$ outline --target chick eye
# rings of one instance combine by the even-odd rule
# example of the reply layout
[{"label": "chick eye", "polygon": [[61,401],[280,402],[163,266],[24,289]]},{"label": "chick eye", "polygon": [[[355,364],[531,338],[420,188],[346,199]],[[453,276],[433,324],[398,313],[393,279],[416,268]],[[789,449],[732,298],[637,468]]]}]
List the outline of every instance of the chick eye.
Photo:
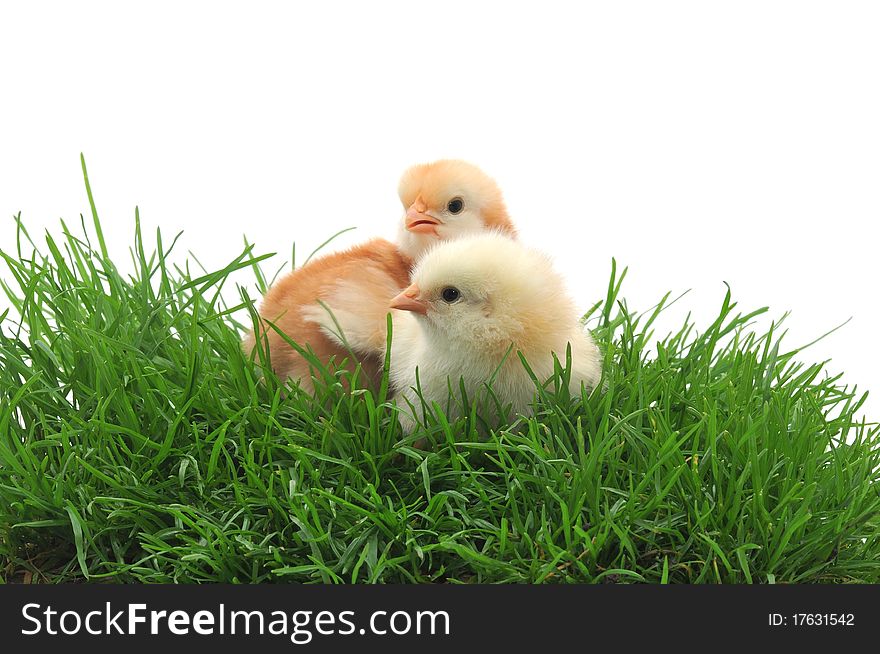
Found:
[{"label": "chick eye", "polygon": [[448,202],[447,206],[447,210],[452,214],[459,214],[463,210],[464,206],[463,200],[459,197],[455,197]]},{"label": "chick eye", "polygon": [[453,287],[447,287],[442,290],[441,295],[443,301],[450,304],[454,302],[460,298],[461,294],[457,288]]}]

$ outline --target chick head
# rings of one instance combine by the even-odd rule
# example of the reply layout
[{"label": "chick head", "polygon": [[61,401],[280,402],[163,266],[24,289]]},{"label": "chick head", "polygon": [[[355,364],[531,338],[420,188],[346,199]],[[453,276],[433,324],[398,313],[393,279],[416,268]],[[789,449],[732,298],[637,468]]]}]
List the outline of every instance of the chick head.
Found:
[{"label": "chick head", "polygon": [[495,181],[474,165],[458,160],[442,160],[431,163],[413,166],[404,173],[399,184],[398,194],[406,212],[400,226],[398,244],[406,255],[416,260],[429,248],[439,241],[456,239],[462,236],[493,229],[515,235],[501,192]]},{"label": "chick head", "polygon": [[570,334],[578,319],[576,308],[567,294],[563,281],[546,255],[526,247],[499,232],[495,231],[466,237],[438,245],[424,256],[414,270],[411,285],[391,301],[391,308],[412,312],[424,329],[430,347],[449,348],[482,357],[498,357],[512,345],[525,354],[545,352]]}]

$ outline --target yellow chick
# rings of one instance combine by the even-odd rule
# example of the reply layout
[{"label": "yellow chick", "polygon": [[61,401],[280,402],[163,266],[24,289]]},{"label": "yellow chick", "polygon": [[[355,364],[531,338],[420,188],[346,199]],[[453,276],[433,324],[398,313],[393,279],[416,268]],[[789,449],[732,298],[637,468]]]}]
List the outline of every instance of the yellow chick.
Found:
[{"label": "yellow chick", "polygon": [[[511,403],[513,412],[527,414],[536,387],[516,353],[521,352],[541,383],[554,374],[554,354],[564,365],[568,346],[571,350],[570,392],[579,394],[582,386],[592,390],[601,378],[601,356],[592,338],[580,322],[579,313],[547,256],[500,235],[492,233],[468,237],[437,246],[424,256],[413,272],[411,285],[389,303],[394,311],[390,379],[402,411],[402,424],[407,433],[424,418],[422,401],[416,391],[417,384],[427,405],[437,402],[452,417],[459,415],[459,406],[448,406],[450,386],[456,394],[461,380],[468,395],[488,409],[486,385],[492,379],[491,387],[502,404]],[[416,415],[409,415],[409,405],[415,407]]]},{"label": "yellow chick", "polygon": [[[279,377],[297,380],[304,390],[313,391],[310,363],[265,321],[271,322],[302,348],[310,348],[322,363],[339,365],[346,359],[349,371],[356,367],[350,352],[356,353],[369,382],[376,383],[381,377],[382,347],[364,346],[363,338],[373,343],[384,338],[387,300],[408,285],[411,268],[427,249],[439,242],[491,229],[515,236],[501,193],[495,182],[477,167],[463,161],[443,160],[412,167],[403,174],[399,187],[399,195],[405,210],[396,244],[382,239],[375,239],[347,250],[318,258],[278,280],[266,293],[259,310],[261,321],[259,336],[266,339],[272,368]],[[338,317],[344,319],[347,341],[327,336],[336,324],[319,302],[329,302],[331,297],[344,298]],[[243,340],[245,354],[253,353],[257,335],[252,332]],[[383,308],[382,314],[361,312],[360,307],[378,306]]]}]

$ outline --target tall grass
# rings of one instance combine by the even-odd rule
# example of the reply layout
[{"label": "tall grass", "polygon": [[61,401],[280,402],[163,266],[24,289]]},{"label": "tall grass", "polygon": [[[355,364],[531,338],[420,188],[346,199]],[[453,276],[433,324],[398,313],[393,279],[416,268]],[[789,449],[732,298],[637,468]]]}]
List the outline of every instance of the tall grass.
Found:
[{"label": "tall grass", "polygon": [[10,304],[0,328],[0,564],[6,581],[229,582],[680,582],[705,583],[880,582],[880,427],[855,418],[864,400],[782,343],[777,325],[757,333],[752,320],[765,310],[740,312],[728,292],[713,323],[698,327],[689,319],[674,333],[655,339],[651,328],[669,296],[646,314],[632,311],[620,295],[624,274],[613,267],[607,293],[587,317],[605,356],[605,389],[572,398],[553,381],[536,390],[535,413],[482,436],[476,414],[451,422],[439,411],[411,438],[403,438],[386,392],[348,391],[344,372],[323,374],[317,399],[287,388],[240,352],[241,316],[253,315],[253,302],[242,289],[237,306],[226,306],[221,290],[235,271],[254,270],[259,284],[268,283],[250,246],[221,270],[197,274],[169,263],[174,246],[159,233],[149,252],[136,214],[131,275],[123,275],[108,252],[89,189],[93,224],[61,228],[37,245],[16,218],[16,249],[1,253],[10,272],[2,285]]}]

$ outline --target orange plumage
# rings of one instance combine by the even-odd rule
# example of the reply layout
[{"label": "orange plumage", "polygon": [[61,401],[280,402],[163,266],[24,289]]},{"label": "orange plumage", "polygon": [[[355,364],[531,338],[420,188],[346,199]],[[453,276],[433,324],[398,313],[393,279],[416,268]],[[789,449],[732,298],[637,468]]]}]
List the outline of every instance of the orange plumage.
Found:
[{"label": "orange plumage", "polygon": [[[412,261],[403,255],[394,244],[383,239],[375,239],[343,251],[323,256],[286,275],[271,287],[263,299],[259,313],[263,321],[270,321],[293,340],[304,347],[308,345],[319,360],[328,364],[332,359],[337,366],[347,359],[347,368],[353,371],[355,366],[348,351],[333,342],[322,333],[318,324],[305,320],[300,308],[315,306],[341,279],[356,278],[373,282],[376,295],[389,298],[408,284]],[[268,340],[268,346],[272,368],[280,378],[298,379],[305,390],[312,391],[310,367],[306,359],[287,343],[277,331],[264,323],[262,332]],[[364,356],[360,361],[368,380],[372,382],[380,378],[381,361]],[[253,332],[245,341],[245,351],[250,352],[255,344]]]}]

